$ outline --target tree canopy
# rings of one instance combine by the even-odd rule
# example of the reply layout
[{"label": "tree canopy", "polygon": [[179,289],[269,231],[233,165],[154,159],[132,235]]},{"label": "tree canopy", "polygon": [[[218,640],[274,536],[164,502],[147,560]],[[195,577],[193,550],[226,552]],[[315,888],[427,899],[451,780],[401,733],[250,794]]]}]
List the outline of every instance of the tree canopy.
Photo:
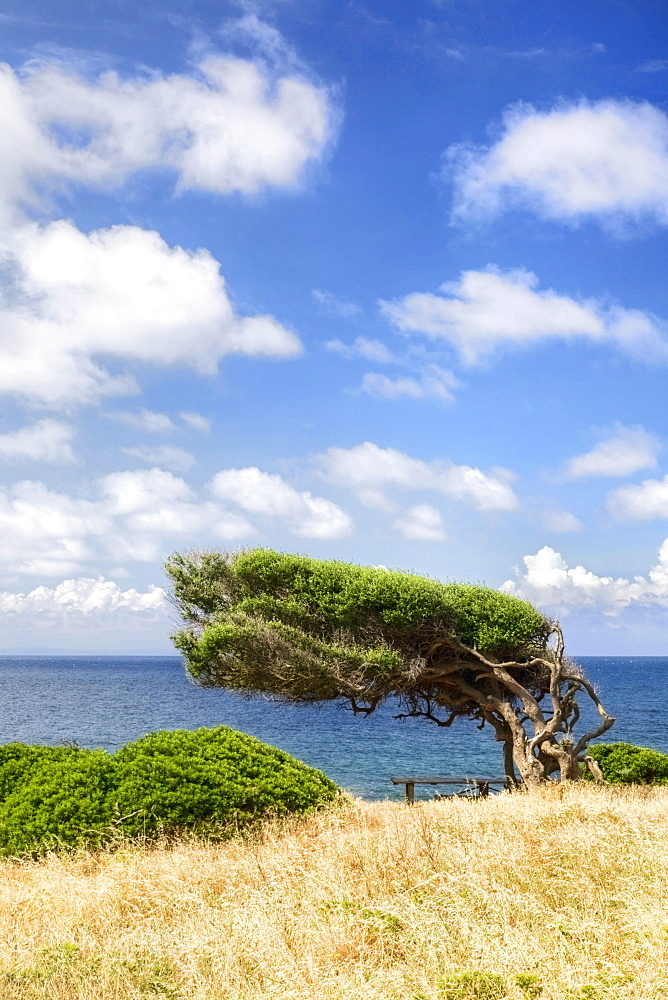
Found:
[{"label": "tree canopy", "polygon": [[576,666],[565,659],[559,627],[525,601],[484,586],[441,582],[413,574],[257,549],[235,553],[197,552],[174,555],[167,564],[177,606],[186,626],[173,637],[176,647],[183,653],[189,673],[199,684],[273,695],[296,702],[346,701],[355,712],[370,714],[384,698],[398,698],[405,716],[422,717],[445,727],[461,716],[493,726],[497,739],[504,743],[507,774],[514,776],[513,761],[525,781],[540,780],[555,769],[574,778],[578,760],[592,734],[574,742],[571,728],[580,718],[575,695],[584,690],[594,701],[603,721],[594,735],[612,725],[592,687]]}]

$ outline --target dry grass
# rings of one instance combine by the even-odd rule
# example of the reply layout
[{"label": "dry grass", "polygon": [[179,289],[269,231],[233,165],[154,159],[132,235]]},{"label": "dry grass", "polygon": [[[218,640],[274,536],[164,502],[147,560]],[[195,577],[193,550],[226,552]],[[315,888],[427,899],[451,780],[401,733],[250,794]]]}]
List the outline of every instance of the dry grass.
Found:
[{"label": "dry grass", "polygon": [[0,993],[1,1000],[112,1000],[165,997],[199,1000],[304,1000],[314,998],[356,1000],[521,1000],[574,998],[653,1000],[668,997],[668,789],[630,789],[559,787],[540,794],[501,796],[477,803],[458,800],[426,803],[411,809],[401,805],[355,802],[348,808],[270,831],[261,842],[236,841],[214,846],[186,842],[177,846],[0,864]]}]

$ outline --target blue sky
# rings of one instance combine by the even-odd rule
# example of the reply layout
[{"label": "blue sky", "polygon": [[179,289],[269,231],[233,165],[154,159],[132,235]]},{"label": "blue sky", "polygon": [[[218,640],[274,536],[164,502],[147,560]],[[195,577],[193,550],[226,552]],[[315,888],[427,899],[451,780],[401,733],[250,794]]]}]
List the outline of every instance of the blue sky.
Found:
[{"label": "blue sky", "polygon": [[0,7],[2,154],[0,173],[0,431],[3,648],[165,652],[173,623],[164,592],[163,559],[177,549],[260,545],[488,584],[525,596],[563,621],[569,648],[575,654],[668,653],[668,466],[665,389],[668,360],[668,287],[665,280],[668,215],[668,13],[663,4],[556,0],[417,0],[413,3],[300,0],[250,3],[5,2]]}]

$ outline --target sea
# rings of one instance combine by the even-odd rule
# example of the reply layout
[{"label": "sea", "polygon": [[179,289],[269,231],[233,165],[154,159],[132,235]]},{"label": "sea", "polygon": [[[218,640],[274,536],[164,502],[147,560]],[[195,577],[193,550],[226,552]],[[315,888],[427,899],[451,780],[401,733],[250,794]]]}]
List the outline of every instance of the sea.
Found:
[{"label": "sea", "polygon": [[[113,750],[154,730],[210,727],[223,724],[282,749],[331,777],[340,787],[369,800],[402,799],[405,789],[391,784],[391,777],[405,775],[490,777],[503,774],[501,750],[488,726],[480,732],[474,722],[459,719],[447,730],[420,719],[395,719],[400,707],[387,702],[366,718],[332,704],[301,706],[281,704],[262,697],[246,698],[223,690],[198,688],[187,676],[179,656],[0,656],[0,744],[16,741],[54,745],[75,741],[79,746]],[[668,753],[668,657],[587,657],[576,658],[596,687],[608,712],[618,719],[604,739],[652,747]],[[435,789],[420,785],[416,790],[420,797],[432,796]],[[591,712],[585,712],[585,724],[594,720]]]}]

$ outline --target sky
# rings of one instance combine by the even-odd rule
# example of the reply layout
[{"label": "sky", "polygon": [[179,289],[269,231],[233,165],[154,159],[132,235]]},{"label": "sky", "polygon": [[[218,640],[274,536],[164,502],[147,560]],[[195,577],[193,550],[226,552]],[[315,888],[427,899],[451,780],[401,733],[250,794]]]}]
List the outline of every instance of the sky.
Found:
[{"label": "sky", "polygon": [[174,551],[260,546],[493,586],[530,600],[563,624],[568,650],[576,655],[668,655],[668,435],[665,388],[668,371],[668,8],[657,0],[367,0],[146,0],[3,0],[0,4],[0,577],[1,652],[168,653],[175,624],[162,563]]}]

